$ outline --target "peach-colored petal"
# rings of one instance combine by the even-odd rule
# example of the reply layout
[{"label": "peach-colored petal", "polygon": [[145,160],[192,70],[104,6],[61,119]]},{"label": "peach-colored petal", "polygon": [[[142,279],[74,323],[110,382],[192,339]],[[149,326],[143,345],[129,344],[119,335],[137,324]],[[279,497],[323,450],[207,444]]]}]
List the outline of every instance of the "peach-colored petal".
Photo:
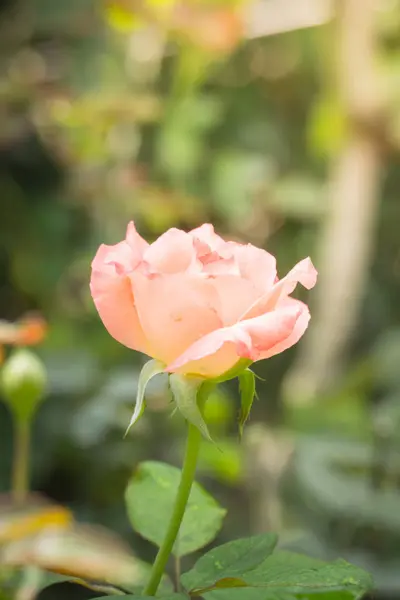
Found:
[{"label": "peach-colored petal", "polygon": [[171,362],[187,348],[197,340],[211,331],[220,328],[222,324],[215,308],[218,304],[218,299],[215,291],[210,281],[206,278],[185,273],[179,273],[168,275],[155,275],[148,277],[136,270],[130,276],[134,296],[140,320],[146,335],[154,349],[153,357],[166,363]]},{"label": "peach-colored petal", "polygon": [[212,278],[212,284],[217,293],[219,302],[217,308],[218,312],[224,326],[230,326],[237,322],[242,314],[256,301],[259,296],[259,291],[252,282],[239,276],[229,275],[221,275]]},{"label": "peach-colored petal", "polygon": [[300,314],[297,320],[294,328],[288,337],[284,339],[268,350],[261,353],[261,354],[258,360],[269,358],[290,348],[298,342],[304,334],[308,326],[310,319],[310,313],[307,305],[297,300],[290,298],[288,298],[285,303],[288,306],[296,306],[300,309]]},{"label": "peach-colored petal", "polygon": [[103,272],[107,271],[111,274],[117,271],[120,273],[126,273],[134,269],[137,265],[140,259],[137,254],[133,253],[126,241],[123,241],[119,243],[111,246],[103,244],[100,246],[91,264],[93,270],[100,270]]},{"label": "peach-colored petal", "polygon": [[230,242],[228,246],[232,247],[235,254],[241,276],[250,281],[263,293],[270,290],[274,283],[276,278],[276,259],[269,253],[250,244],[244,245]]},{"label": "peach-colored petal", "polygon": [[218,377],[235,365],[240,358],[248,358],[253,361],[259,359],[261,353],[269,351],[291,335],[302,312],[301,308],[297,305],[287,307],[255,318],[240,322],[230,327],[223,328],[212,332],[198,340],[173,362],[167,366],[167,371],[201,375],[207,377]]},{"label": "peach-colored petal", "polygon": [[242,319],[248,319],[272,310],[284,299],[293,292],[297,285],[297,283],[301,283],[306,289],[310,289],[316,284],[317,276],[317,272],[310,259],[306,258],[301,261],[282,279],[275,284],[270,291],[265,294],[259,299],[253,305],[247,312],[243,314]]},{"label": "peach-colored petal", "polygon": [[141,257],[146,249],[149,245],[147,241],[142,238],[137,231],[135,225],[132,220],[127,227],[126,237],[126,241],[132,250],[136,253]]},{"label": "peach-colored petal", "polygon": [[[143,332],[136,309],[129,278],[120,269],[130,270],[130,265],[125,254],[125,241],[113,247],[101,246],[93,261],[90,288],[94,303],[107,330],[118,341],[128,347],[151,355],[151,348]],[[120,254],[117,249],[122,250]]]},{"label": "peach-colored petal", "polygon": [[317,279],[317,272],[310,258],[309,257],[299,262],[286,276],[275,285],[271,295],[271,300],[274,299],[276,304],[282,298],[291,294],[297,286],[297,283],[300,283],[308,290],[315,286]]},{"label": "peach-colored petal", "polygon": [[187,271],[196,261],[196,252],[194,246],[192,237],[183,231],[175,228],[171,228],[146,249],[143,255],[143,259],[148,265],[149,273],[155,273],[172,274]]},{"label": "peach-colored petal", "polygon": [[224,248],[226,244],[225,240],[215,233],[213,225],[206,223],[201,226],[190,231],[189,235],[205,243],[209,246],[212,251],[218,251]]},{"label": "peach-colored petal", "polygon": [[218,377],[230,369],[237,363],[240,358],[246,358],[253,360],[251,345],[251,337],[245,332],[232,326],[214,331],[200,339],[191,346],[176,360],[167,366],[166,372],[179,372],[185,374],[197,375],[209,378],[213,378]]}]

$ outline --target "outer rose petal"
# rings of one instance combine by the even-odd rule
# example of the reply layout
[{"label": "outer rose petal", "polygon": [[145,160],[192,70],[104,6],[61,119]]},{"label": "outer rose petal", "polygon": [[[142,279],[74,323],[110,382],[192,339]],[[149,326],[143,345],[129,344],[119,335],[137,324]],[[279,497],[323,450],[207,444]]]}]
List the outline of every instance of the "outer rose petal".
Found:
[{"label": "outer rose petal", "polygon": [[156,275],[148,277],[137,270],[130,274],[130,278],[138,312],[145,334],[154,350],[153,357],[168,364],[176,358],[197,340],[212,331],[220,328],[222,323],[217,313],[218,298],[211,282],[206,278],[191,275],[187,273],[180,273],[168,275]]},{"label": "outer rose petal", "polygon": [[192,237],[183,231],[175,228],[172,228],[159,237],[154,243],[149,246],[144,253],[143,257],[149,268],[149,273],[155,273],[172,274],[186,271],[196,263],[196,252],[194,246]]},{"label": "outer rose petal", "polygon": [[140,257],[141,257],[146,249],[149,245],[148,242],[143,239],[138,233],[136,229],[135,225],[133,221],[132,221],[127,225],[126,240],[132,251]]},{"label": "outer rose petal", "polygon": [[288,349],[297,343],[304,334],[308,326],[310,319],[310,315],[308,306],[301,302],[292,298],[288,298],[284,304],[296,306],[300,309],[300,315],[296,323],[294,328],[289,336],[265,352],[262,352],[258,360],[269,358]]},{"label": "outer rose petal", "polygon": [[212,284],[218,295],[219,302],[217,310],[224,326],[230,326],[237,322],[242,314],[256,301],[259,296],[259,290],[249,281],[239,276],[229,275],[221,275],[211,279]]},{"label": "outer rose petal", "polygon": [[273,285],[276,278],[276,259],[269,253],[250,244],[244,245],[232,242],[228,245],[232,247],[238,263],[240,273],[242,277],[249,280],[263,293],[270,290]]},{"label": "outer rose petal", "polygon": [[258,317],[237,323],[233,326],[214,331],[197,341],[172,363],[167,367],[166,371],[201,375],[207,377],[218,377],[234,366],[240,358],[247,358],[253,361],[258,360],[261,355],[287,340],[294,330],[297,322],[302,313],[302,309],[296,304],[281,309]]},{"label": "outer rose petal", "polygon": [[189,234],[194,238],[196,238],[208,245],[212,251],[216,251],[218,252],[224,248],[228,244],[220,236],[215,233],[213,225],[206,223],[199,227],[190,231]]},{"label": "outer rose petal", "polygon": [[129,280],[124,273],[118,273],[118,264],[121,269],[130,267],[128,254],[126,250],[127,243],[123,242],[112,247],[104,246],[100,247],[93,261],[90,285],[91,292],[95,305],[104,324],[111,336],[124,345],[132,349],[151,355],[151,348],[143,332],[136,309]]},{"label": "outer rose petal", "polygon": [[312,263],[310,258],[306,258],[298,263],[286,276],[275,284],[270,291],[265,294],[251,306],[249,310],[241,316],[242,319],[252,318],[263,313],[274,310],[281,301],[287,298],[287,296],[293,292],[297,285],[297,283],[301,283],[306,289],[311,289],[316,284],[317,278],[317,272]]}]

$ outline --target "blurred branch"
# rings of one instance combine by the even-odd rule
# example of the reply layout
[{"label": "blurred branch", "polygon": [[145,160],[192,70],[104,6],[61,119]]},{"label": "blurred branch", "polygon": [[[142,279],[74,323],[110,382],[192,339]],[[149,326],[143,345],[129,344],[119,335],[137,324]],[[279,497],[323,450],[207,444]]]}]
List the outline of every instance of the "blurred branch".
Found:
[{"label": "blurred branch", "polygon": [[245,469],[250,505],[249,515],[251,519],[250,526],[252,534],[268,531],[281,531],[283,524],[282,508],[279,493],[279,488],[282,476],[286,469],[291,458],[293,450],[293,444],[290,438],[259,425],[247,427],[244,439],[244,445],[246,465]]},{"label": "blurred branch", "polygon": [[254,38],[263,37],[293,30],[307,28],[321,25],[329,21],[332,17],[332,0],[294,0],[259,0],[249,5],[245,18],[246,38]]},{"label": "blurred branch", "polygon": [[321,233],[319,258],[318,263],[320,278],[314,298],[313,324],[306,338],[302,357],[287,381],[288,398],[294,395],[293,390],[302,389],[303,399],[310,399],[317,394],[327,390],[340,370],[349,338],[356,323],[364,293],[374,241],[373,227],[377,217],[379,186],[382,168],[381,157],[381,140],[375,136],[374,131],[382,130],[383,100],[380,96],[381,85],[377,79],[374,62],[377,44],[375,0],[338,0],[336,20],[336,91],[340,99],[347,126],[347,135],[340,152],[331,164],[329,204],[327,218]]}]

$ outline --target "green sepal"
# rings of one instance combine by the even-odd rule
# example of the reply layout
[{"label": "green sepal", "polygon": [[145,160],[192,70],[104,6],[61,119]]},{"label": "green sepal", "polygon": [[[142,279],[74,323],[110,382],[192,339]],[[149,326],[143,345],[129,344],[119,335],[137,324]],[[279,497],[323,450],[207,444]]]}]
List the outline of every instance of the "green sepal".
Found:
[{"label": "green sepal", "polygon": [[145,407],[144,396],[147,385],[154,376],[165,372],[165,365],[159,361],[154,359],[147,362],[143,367],[139,375],[137,396],[134,411],[127,429],[125,433],[125,437],[127,435],[130,429],[139,419],[142,415]]},{"label": "green sepal", "polygon": [[250,369],[246,369],[238,375],[241,400],[241,407],[239,415],[239,432],[240,436],[242,438],[244,426],[249,416],[256,392],[255,385],[255,374]]},{"label": "green sepal", "polygon": [[222,383],[237,377],[253,363],[250,359],[241,358],[233,367],[217,378],[213,379],[214,383]]},{"label": "green sepal", "polygon": [[199,394],[204,392],[203,384],[205,386],[209,383],[200,378],[190,377],[174,373],[170,375],[169,381],[171,390],[178,409],[186,420],[197,428],[207,440],[212,441],[210,434],[199,407]]}]

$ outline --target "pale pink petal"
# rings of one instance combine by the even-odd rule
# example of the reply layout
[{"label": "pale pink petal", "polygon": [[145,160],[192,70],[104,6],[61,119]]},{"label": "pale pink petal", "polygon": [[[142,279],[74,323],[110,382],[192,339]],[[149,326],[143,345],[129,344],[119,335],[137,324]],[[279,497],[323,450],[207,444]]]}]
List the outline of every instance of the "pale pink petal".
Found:
[{"label": "pale pink petal", "polygon": [[112,273],[116,270],[120,273],[125,273],[131,271],[137,266],[138,258],[132,251],[126,241],[123,241],[115,245],[110,246],[104,244],[100,246],[92,262],[92,269],[96,270],[98,269]]},{"label": "pale pink petal", "polygon": [[194,238],[196,238],[205,243],[209,246],[212,251],[216,250],[217,251],[221,250],[226,244],[225,240],[215,233],[213,225],[206,223],[201,226],[190,231],[189,234]]},{"label": "pale pink petal", "polygon": [[246,332],[233,326],[213,331],[196,342],[166,368],[167,372],[180,372],[186,374],[197,375],[210,378],[214,378],[219,376],[229,370],[242,358],[247,358],[251,360],[255,358],[252,353],[252,345],[251,338]]},{"label": "pale pink petal", "polygon": [[238,264],[232,244],[224,240],[214,233],[212,225],[207,224],[188,233],[192,238],[198,261],[201,263],[203,272],[213,275],[235,275],[240,276],[240,272]]},{"label": "pale pink petal", "polygon": [[[178,229],[172,228],[162,235],[152,244],[145,251],[143,257],[148,266],[149,273],[154,273],[171,274],[188,271],[196,262],[196,252],[194,247],[193,240],[187,233]],[[200,271],[200,267],[196,270]]]},{"label": "pale pink petal", "polygon": [[276,259],[269,253],[250,244],[245,245],[232,242],[230,244],[233,248],[238,264],[240,273],[242,277],[250,281],[263,293],[270,290],[274,283],[276,278]]},{"label": "pale pink petal", "polygon": [[301,283],[306,289],[310,289],[316,284],[317,276],[317,272],[312,263],[309,257],[298,263],[286,276],[275,284],[270,291],[265,294],[258,300],[254,304],[249,310],[242,315],[242,319],[247,319],[274,310],[283,299],[293,292],[297,285],[297,283]]},{"label": "pale pink petal", "polygon": [[285,303],[285,304],[289,305],[289,301],[294,306],[296,305],[300,310],[300,315],[296,322],[295,326],[290,335],[268,350],[264,352],[262,352],[258,360],[269,358],[290,348],[298,342],[304,334],[308,326],[310,319],[310,313],[306,304],[294,299],[288,298]]},{"label": "pale pink petal", "polygon": [[217,377],[233,367],[240,358],[247,358],[253,361],[258,360],[261,354],[275,347],[290,336],[295,328],[297,321],[302,313],[302,309],[298,305],[286,307],[280,310],[224,328],[209,334],[196,342],[167,367],[167,371],[201,375],[207,377]]},{"label": "pale pink petal", "polygon": [[137,231],[135,225],[132,220],[127,227],[126,237],[126,241],[133,251],[141,257],[146,249],[149,245],[147,241],[142,238]]},{"label": "pale pink petal", "polygon": [[122,344],[128,347],[151,355],[151,348],[143,332],[136,309],[129,279],[122,273],[118,273],[118,265],[123,269],[130,270],[129,258],[126,252],[126,244],[123,242],[113,247],[101,246],[98,251],[92,264],[92,271],[90,284],[91,294],[96,307],[103,322],[110,335]]},{"label": "pale pink petal", "polygon": [[252,282],[239,276],[231,275],[220,275],[212,279],[212,284],[217,293],[219,301],[217,309],[220,317],[224,326],[230,326],[237,322],[242,314],[256,301],[259,296],[259,291]]},{"label": "pale pink petal", "polygon": [[218,298],[211,282],[206,278],[191,275],[187,273],[180,273],[168,275],[156,275],[148,277],[136,270],[130,276],[131,282],[139,317],[146,335],[154,349],[154,357],[164,362],[168,363],[172,361],[197,340],[212,331],[221,327],[222,323],[217,313]]}]

